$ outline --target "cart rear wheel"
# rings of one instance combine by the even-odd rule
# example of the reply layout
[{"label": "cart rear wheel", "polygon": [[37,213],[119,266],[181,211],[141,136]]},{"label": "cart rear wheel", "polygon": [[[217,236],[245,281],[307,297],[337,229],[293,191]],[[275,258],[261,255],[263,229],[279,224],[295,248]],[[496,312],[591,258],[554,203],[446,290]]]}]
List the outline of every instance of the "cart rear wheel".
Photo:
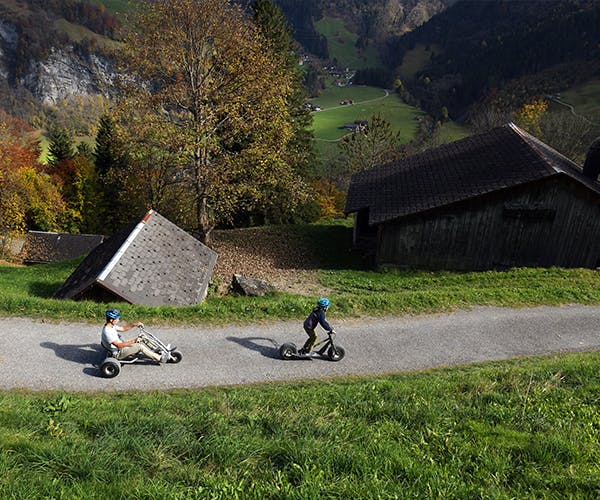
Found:
[{"label": "cart rear wheel", "polygon": [[107,358],[101,366],[101,371],[102,375],[106,378],[113,378],[117,376],[120,372],[121,367],[119,362],[116,360],[111,358]]},{"label": "cart rear wheel", "polygon": [[284,344],[280,347],[279,352],[280,356],[284,359],[290,359],[295,355],[297,354],[297,349],[295,345],[296,344],[289,343],[285,343],[287,344]]},{"label": "cart rear wheel", "polygon": [[174,350],[170,352],[170,356],[168,361],[166,362],[171,363],[179,363],[182,359],[182,354],[179,350]]},{"label": "cart rear wheel", "polygon": [[327,352],[328,358],[332,361],[338,361],[342,359],[345,355],[345,350],[340,346],[330,346]]}]

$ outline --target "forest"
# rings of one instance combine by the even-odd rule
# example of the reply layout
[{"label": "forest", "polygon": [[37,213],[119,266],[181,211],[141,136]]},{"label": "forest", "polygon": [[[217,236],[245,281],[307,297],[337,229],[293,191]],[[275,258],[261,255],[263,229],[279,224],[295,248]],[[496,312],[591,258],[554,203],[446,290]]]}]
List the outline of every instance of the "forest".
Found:
[{"label": "forest", "polygon": [[[34,128],[24,120],[4,112],[0,115],[0,232],[4,234],[31,229],[108,234],[149,208],[154,208],[206,243],[213,228],[237,224],[292,221],[317,218],[319,209],[308,195],[312,162],[310,115],[301,105],[305,96],[284,17],[271,0],[257,0],[250,13],[239,5],[222,0],[171,0],[162,3],[148,2],[120,33],[121,48],[114,56],[121,70],[114,84],[117,97],[104,103],[104,112],[92,130],[91,140],[75,140],[71,124],[59,122],[56,114],[46,115],[43,124],[48,142],[46,162],[39,164],[40,144]],[[97,10],[70,10],[78,18],[89,16],[95,19]],[[65,16],[68,4],[55,7]]]},{"label": "forest", "polygon": [[433,51],[426,67],[405,83],[427,111],[437,115],[444,106],[453,117],[460,117],[474,104],[483,100],[502,109],[521,106],[534,95],[542,95],[559,91],[589,79],[600,72],[600,3],[593,0],[553,0],[518,2],[507,0],[497,0],[486,2],[464,0],[457,3],[412,32],[390,41],[387,49],[388,59],[392,58],[396,66],[400,66],[405,55],[418,44],[440,48]]}]

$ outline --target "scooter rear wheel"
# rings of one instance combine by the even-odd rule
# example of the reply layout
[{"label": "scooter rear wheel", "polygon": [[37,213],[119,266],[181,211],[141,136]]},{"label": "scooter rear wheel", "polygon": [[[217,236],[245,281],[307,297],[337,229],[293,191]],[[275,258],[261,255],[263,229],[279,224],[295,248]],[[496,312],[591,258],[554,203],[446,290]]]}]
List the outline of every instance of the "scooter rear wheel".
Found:
[{"label": "scooter rear wheel", "polygon": [[281,346],[279,350],[279,353],[282,358],[288,360],[293,358],[293,356],[297,354],[297,349],[294,343],[286,343]]},{"label": "scooter rear wheel", "polygon": [[340,346],[332,346],[328,348],[327,355],[330,361],[338,361],[342,359],[345,355],[345,350]]}]

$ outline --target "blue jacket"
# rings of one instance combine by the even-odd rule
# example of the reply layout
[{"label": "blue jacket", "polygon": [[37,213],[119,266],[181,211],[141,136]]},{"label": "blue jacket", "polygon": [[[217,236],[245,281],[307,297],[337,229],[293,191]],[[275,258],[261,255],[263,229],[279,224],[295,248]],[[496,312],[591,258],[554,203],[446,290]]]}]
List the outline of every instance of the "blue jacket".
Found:
[{"label": "blue jacket", "polygon": [[304,329],[314,330],[319,323],[326,331],[330,332],[334,329],[326,321],[324,308],[318,307],[311,312],[304,322]]}]

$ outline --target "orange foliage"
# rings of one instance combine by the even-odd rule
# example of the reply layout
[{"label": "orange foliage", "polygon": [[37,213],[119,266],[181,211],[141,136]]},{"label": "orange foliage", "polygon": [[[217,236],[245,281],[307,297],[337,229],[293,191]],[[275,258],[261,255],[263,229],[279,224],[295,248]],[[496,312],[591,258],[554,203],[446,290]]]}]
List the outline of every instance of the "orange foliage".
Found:
[{"label": "orange foliage", "polygon": [[14,231],[21,231],[28,228],[45,229],[56,229],[58,225],[58,220],[64,207],[62,200],[57,188],[43,172],[37,161],[39,154],[39,143],[28,126],[19,120],[0,111],[0,234],[4,234]]},{"label": "orange foliage", "polygon": [[541,119],[546,112],[548,107],[548,103],[542,99],[535,99],[529,103],[526,104],[515,112],[515,121],[520,127],[532,134],[539,137],[541,134]]},{"label": "orange foliage", "polygon": [[329,219],[343,216],[343,209],[345,201],[345,196],[343,192],[336,187],[334,183],[327,179],[323,178],[312,182],[312,187],[315,193],[315,200],[319,207],[321,212],[321,219]]}]

